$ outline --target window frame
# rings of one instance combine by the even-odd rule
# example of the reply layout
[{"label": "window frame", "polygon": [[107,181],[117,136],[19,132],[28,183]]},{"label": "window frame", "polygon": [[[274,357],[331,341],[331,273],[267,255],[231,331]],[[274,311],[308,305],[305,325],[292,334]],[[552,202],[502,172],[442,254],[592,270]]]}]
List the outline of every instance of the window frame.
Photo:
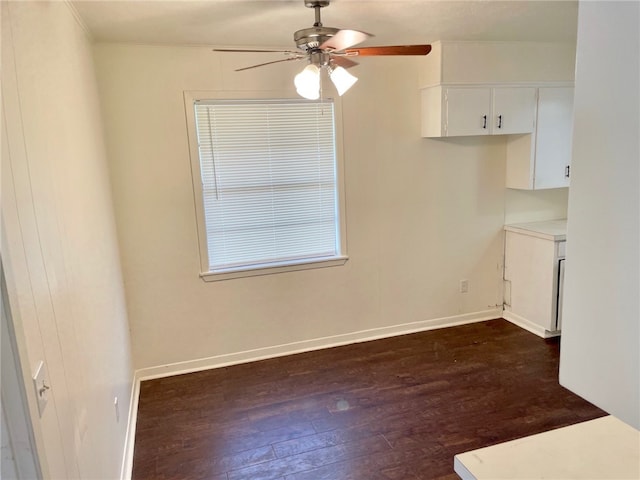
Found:
[{"label": "window frame", "polygon": [[346,233],[346,209],[344,179],[344,165],[342,127],[342,112],[340,98],[325,97],[325,100],[332,100],[334,107],[336,195],[337,203],[337,230],[339,251],[336,256],[314,259],[301,259],[271,264],[238,267],[218,272],[210,271],[209,258],[206,229],[204,201],[194,104],[198,101],[221,100],[257,100],[292,99],[299,100],[299,96],[287,91],[184,91],[184,100],[191,173],[196,220],[200,266],[200,277],[205,281],[217,281],[238,278],[344,265],[348,261]]}]

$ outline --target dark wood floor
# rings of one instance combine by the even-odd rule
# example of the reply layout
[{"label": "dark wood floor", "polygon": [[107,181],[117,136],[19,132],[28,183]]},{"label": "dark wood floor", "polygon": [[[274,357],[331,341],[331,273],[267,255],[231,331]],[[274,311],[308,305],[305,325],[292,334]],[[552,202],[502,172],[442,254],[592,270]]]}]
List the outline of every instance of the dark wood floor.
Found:
[{"label": "dark wood floor", "polygon": [[140,394],[133,471],[133,479],[246,480],[377,480],[454,479],[453,458],[455,454],[603,416],[604,412],[558,385],[559,340],[543,340],[501,319],[486,322],[414,334],[143,382]]}]

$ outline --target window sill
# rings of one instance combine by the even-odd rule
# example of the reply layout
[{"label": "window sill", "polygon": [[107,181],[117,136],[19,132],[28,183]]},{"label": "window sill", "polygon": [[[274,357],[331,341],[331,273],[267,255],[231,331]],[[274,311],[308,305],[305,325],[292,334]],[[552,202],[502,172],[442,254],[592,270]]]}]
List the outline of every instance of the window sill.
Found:
[{"label": "window sill", "polygon": [[280,273],[303,270],[339,266],[343,265],[348,261],[348,256],[340,256],[338,257],[332,257],[325,259],[314,259],[306,261],[297,261],[294,263],[260,267],[243,267],[215,272],[204,272],[199,275],[205,282],[211,282],[246,277],[266,275]]}]

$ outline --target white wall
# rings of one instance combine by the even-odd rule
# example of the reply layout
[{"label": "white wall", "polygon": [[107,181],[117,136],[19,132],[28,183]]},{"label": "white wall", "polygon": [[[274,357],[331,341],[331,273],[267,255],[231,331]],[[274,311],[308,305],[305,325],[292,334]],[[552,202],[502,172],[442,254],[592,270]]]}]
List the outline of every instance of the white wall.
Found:
[{"label": "white wall", "polygon": [[572,81],[574,76],[575,45],[571,43],[496,42],[444,42],[442,52],[443,59],[442,68],[442,83],[519,82],[559,82]]},{"label": "white wall", "polygon": [[640,425],[640,310],[639,306],[640,236],[639,180],[640,82],[640,4],[636,2],[581,2],[579,9],[572,173],[572,182],[569,197],[568,234],[560,376],[563,385],[638,429]]},{"label": "white wall", "polygon": [[[15,325],[38,451],[46,478],[65,479],[69,478],[114,479],[120,476],[131,390],[132,374],[127,318],[95,76],[90,42],[66,2],[2,2],[2,89],[3,107],[2,178],[2,260],[6,273],[11,312]],[[50,382],[49,403],[40,419],[35,408],[35,396],[30,379],[40,359],[47,364]],[[113,399],[118,396],[122,418],[117,423]]]},{"label": "white wall", "polygon": [[[294,73],[304,65],[281,64],[234,74],[233,68],[263,61],[264,57],[214,53],[207,48],[99,45],[95,49],[106,130],[136,369],[262,348],[490,310],[501,301],[502,228],[504,217],[505,140],[498,138],[422,139],[419,128],[418,60],[409,58],[364,59],[354,72],[361,79],[343,98],[348,255],[346,266],[208,283],[199,278],[199,261],[183,98],[183,90],[213,90],[290,89]],[[469,279],[469,294],[458,293],[459,279]],[[336,339],[320,340],[323,345]]]},{"label": "white wall", "polygon": [[420,61],[421,66],[419,74],[421,88],[437,84],[519,83],[572,82],[574,78],[575,54],[575,43],[515,42],[499,42],[442,41],[433,43],[431,53]]},{"label": "white wall", "polygon": [[505,194],[505,224],[541,221],[547,220],[567,218],[567,211],[569,188],[558,188],[556,189],[534,190],[528,190],[506,189]]}]

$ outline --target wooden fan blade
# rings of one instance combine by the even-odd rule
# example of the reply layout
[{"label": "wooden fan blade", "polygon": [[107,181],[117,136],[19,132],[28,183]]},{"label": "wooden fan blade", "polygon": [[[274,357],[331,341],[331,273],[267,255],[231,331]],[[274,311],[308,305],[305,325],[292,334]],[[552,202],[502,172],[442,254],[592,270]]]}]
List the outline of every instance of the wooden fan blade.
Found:
[{"label": "wooden fan blade", "polygon": [[285,62],[287,61],[298,60],[306,57],[302,56],[299,56],[297,57],[291,57],[279,60],[267,62],[237,69],[235,71],[237,72],[255,68],[271,64]]},{"label": "wooden fan blade", "polygon": [[300,52],[293,51],[289,50],[278,50],[256,49],[219,49],[215,48],[211,51],[218,52],[223,52],[246,53],[280,53],[295,54],[299,54]]},{"label": "wooden fan blade", "polygon": [[360,43],[373,36],[369,33],[353,30],[339,30],[337,33],[320,45],[319,49],[328,49],[336,51],[340,51]]},{"label": "wooden fan blade", "polygon": [[431,45],[414,45],[392,46],[376,46],[351,49],[351,48],[345,50],[346,55],[367,56],[398,55],[427,55],[431,50]]},{"label": "wooden fan blade", "polygon": [[358,65],[358,62],[356,62],[343,56],[336,55],[332,55],[331,57],[333,63],[346,69]]}]

